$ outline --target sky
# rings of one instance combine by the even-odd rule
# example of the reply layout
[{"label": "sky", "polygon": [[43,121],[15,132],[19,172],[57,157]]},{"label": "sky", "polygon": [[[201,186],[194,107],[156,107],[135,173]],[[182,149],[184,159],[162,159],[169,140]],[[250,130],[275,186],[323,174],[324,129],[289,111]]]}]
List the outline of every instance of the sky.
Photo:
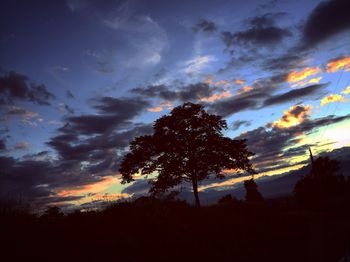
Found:
[{"label": "sky", "polygon": [[[302,167],[308,160],[308,147],[316,154],[350,146],[350,21],[348,0],[310,1],[277,0],[255,1],[138,1],[130,0],[122,1],[106,0],[28,1],[6,0],[1,3],[0,23],[0,199],[24,200],[37,205],[78,205],[96,201],[124,198],[147,190],[147,180],[137,177],[135,184],[121,185],[118,169],[123,156],[127,151],[129,142],[136,136],[151,134],[153,121],[185,102],[202,103],[208,112],[220,115],[229,123],[224,135],[237,139],[247,139],[248,149],[256,154],[251,160],[260,175],[273,175]],[[210,181],[201,185],[200,190],[213,189],[238,181],[235,174],[227,170],[227,179],[223,181]]]}]

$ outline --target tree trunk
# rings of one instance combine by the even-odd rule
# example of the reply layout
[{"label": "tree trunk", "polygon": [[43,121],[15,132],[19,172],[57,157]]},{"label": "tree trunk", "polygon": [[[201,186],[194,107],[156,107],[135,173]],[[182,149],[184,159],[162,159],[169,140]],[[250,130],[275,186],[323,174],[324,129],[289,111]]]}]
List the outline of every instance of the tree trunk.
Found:
[{"label": "tree trunk", "polygon": [[195,201],[195,205],[196,207],[200,207],[200,201],[198,193],[198,182],[196,178],[192,178],[193,194],[194,192]]}]

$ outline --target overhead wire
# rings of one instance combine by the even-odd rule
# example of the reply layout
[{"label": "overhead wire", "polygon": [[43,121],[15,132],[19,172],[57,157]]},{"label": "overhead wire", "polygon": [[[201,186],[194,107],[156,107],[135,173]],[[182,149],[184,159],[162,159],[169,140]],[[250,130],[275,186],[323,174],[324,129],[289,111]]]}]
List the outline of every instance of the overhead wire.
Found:
[{"label": "overhead wire", "polygon": [[[315,140],[318,141],[318,144],[322,143],[322,140],[325,134],[330,123],[328,122],[323,128],[318,139]],[[339,84],[343,75],[343,73],[345,70],[346,66],[345,65],[342,69],[334,89],[333,92],[333,94],[336,94],[339,86]],[[330,103],[328,103],[324,116],[325,117],[327,117],[328,112],[330,107]],[[332,115],[336,115],[335,114],[338,108],[339,104],[339,101],[335,106]],[[349,79],[346,85],[344,86],[346,86],[350,83],[350,79]]]}]

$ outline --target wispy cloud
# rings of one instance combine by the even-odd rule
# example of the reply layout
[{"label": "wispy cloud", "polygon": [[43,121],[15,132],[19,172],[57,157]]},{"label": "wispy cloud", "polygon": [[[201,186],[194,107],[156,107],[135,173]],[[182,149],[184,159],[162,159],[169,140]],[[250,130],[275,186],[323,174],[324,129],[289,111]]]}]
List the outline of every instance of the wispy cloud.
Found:
[{"label": "wispy cloud", "polygon": [[203,56],[198,56],[185,62],[185,65],[184,72],[188,74],[196,74],[201,73],[202,69],[206,67],[210,62],[215,61],[215,59],[213,56],[209,55],[205,55]]},{"label": "wispy cloud", "polygon": [[148,108],[147,111],[152,112],[162,112],[166,107],[169,110],[171,110],[173,106],[173,103],[169,102],[167,102],[159,104],[159,106]]},{"label": "wispy cloud", "polygon": [[321,106],[323,106],[329,103],[339,102],[343,102],[345,101],[344,97],[338,94],[331,94],[325,97],[321,100]]},{"label": "wispy cloud", "polygon": [[33,126],[37,126],[38,123],[43,121],[43,120],[38,113],[31,111],[21,107],[15,106],[10,106],[7,108],[7,112],[2,116],[2,120],[5,121],[11,119],[12,117],[16,117],[19,118],[22,123],[27,124]]},{"label": "wispy cloud", "polygon": [[328,63],[327,64],[326,68],[327,72],[331,73],[336,72],[341,69],[343,69],[346,71],[350,71],[350,57],[345,57],[341,58],[332,60]]},{"label": "wispy cloud", "polygon": [[321,72],[321,69],[318,67],[313,68],[309,67],[308,67],[301,71],[293,71],[288,74],[287,81],[290,82],[296,82],[301,81],[305,79],[310,76],[315,75]]},{"label": "wispy cloud", "polygon": [[350,86],[347,86],[341,93],[346,95],[350,93]]},{"label": "wispy cloud", "polygon": [[204,102],[213,102],[224,98],[231,97],[232,95],[230,91],[224,91],[224,92],[216,94],[214,94],[209,97],[204,97],[199,99],[199,101]]},{"label": "wispy cloud", "polygon": [[323,77],[321,75],[320,77],[312,78],[304,81],[300,81],[295,84],[292,85],[293,88],[298,86],[302,87],[306,85],[313,84],[318,84]]},{"label": "wispy cloud", "polygon": [[243,94],[252,90],[253,88],[247,85],[246,85],[242,87],[243,88],[237,91],[237,95],[239,95]]},{"label": "wispy cloud", "polygon": [[24,150],[28,149],[30,145],[29,144],[28,142],[19,142],[15,145],[15,149],[18,150]]},{"label": "wispy cloud", "polygon": [[241,85],[245,83],[245,80],[241,79],[234,79],[233,82],[238,85]]},{"label": "wispy cloud", "polygon": [[152,18],[146,15],[128,15],[121,19],[118,15],[109,20],[104,21],[107,26],[115,30],[123,32],[127,30],[128,34],[124,39],[128,44],[130,50],[126,52],[129,54],[126,64],[127,67],[137,67],[149,65],[157,65],[161,60],[163,51],[168,47],[168,39],[166,31]]}]

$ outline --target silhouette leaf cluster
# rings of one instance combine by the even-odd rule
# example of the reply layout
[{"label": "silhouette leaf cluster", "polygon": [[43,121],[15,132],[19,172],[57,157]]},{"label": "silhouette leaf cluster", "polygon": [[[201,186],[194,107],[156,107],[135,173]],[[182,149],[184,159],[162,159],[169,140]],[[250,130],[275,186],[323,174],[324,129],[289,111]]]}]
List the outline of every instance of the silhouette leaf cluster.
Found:
[{"label": "silhouette leaf cluster", "polygon": [[122,182],[127,183],[133,181],[134,174],[139,173],[142,175],[150,174],[156,171],[157,177],[152,182],[151,192],[155,194],[162,192],[183,182],[188,182],[192,184],[197,207],[201,204],[198,195],[198,182],[208,178],[213,175],[218,178],[224,178],[223,169],[243,170],[253,173],[254,171],[250,162],[249,158],[254,153],[247,151],[246,140],[236,140],[223,136],[222,130],[227,129],[226,121],[217,115],[207,113],[201,104],[186,103],[181,106],[174,108],[169,115],[164,116],[155,121],[154,126],[154,134],[135,138],[130,145],[130,151],[123,159],[120,170],[123,179]]}]

